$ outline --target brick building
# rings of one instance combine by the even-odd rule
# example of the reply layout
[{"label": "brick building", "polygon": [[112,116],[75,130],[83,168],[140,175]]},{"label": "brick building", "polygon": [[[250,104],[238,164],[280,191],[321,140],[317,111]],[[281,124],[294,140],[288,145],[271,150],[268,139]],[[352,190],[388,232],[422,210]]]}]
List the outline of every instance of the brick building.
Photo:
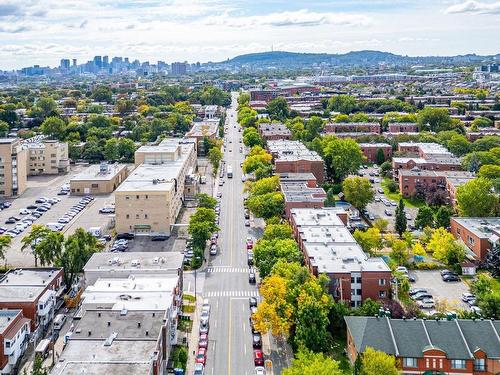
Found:
[{"label": "brick building", "polygon": [[382,258],[371,258],[362,250],[346,227],[344,222],[338,214],[345,215],[345,211],[336,208],[310,209],[301,209],[293,208],[289,218],[295,237],[304,256],[305,264],[314,275],[324,274],[330,279],[329,290],[335,299],[345,301],[353,307],[359,307],[366,298],[383,301],[390,298],[391,282],[391,271]]},{"label": "brick building", "polygon": [[350,360],[353,364],[358,355],[370,347],[396,357],[396,361],[403,374],[494,375],[500,371],[500,342],[499,338],[500,322],[489,320],[460,320],[392,319],[385,317],[368,317],[346,316],[347,334],[347,353]]},{"label": "brick building", "polygon": [[498,242],[500,238],[500,218],[496,217],[474,218],[456,217],[452,217],[450,222],[451,232],[457,239],[461,239],[471,251],[475,254],[476,258],[483,260],[494,243]]},{"label": "brick building", "polygon": [[268,141],[267,146],[269,151],[272,155],[276,173],[312,173],[316,178],[318,183],[322,184],[324,180],[324,161],[317,153],[306,148],[300,141],[280,140],[277,141]]},{"label": "brick building", "polygon": [[315,177],[310,173],[298,173],[294,174],[280,174],[280,187],[285,199],[285,213],[288,218],[292,208],[322,208],[327,197],[327,195],[323,188],[317,187]]},{"label": "brick building", "polygon": [[17,309],[15,310],[0,310],[0,374],[11,374],[28,347],[30,331],[30,320],[23,316],[22,310]]},{"label": "brick building", "polygon": [[325,124],[324,128],[324,132],[327,134],[350,133],[365,133],[380,134],[381,128],[379,123],[373,122],[358,122],[354,123],[331,123]]},{"label": "brick building", "polygon": [[419,129],[418,124],[416,123],[390,123],[389,122],[387,131],[390,133],[418,133]]},{"label": "brick building", "polygon": [[482,128],[477,131],[468,131],[466,134],[467,139],[471,142],[473,142],[477,140],[486,136],[500,136],[500,128],[491,127],[489,128]]},{"label": "brick building", "polygon": [[369,162],[375,163],[377,160],[377,153],[379,149],[383,152],[384,156],[384,160],[389,160],[392,156],[392,146],[388,144],[382,143],[360,143],[359,145],[363,154]]},{"label": "brick building", "polygon": [[260,123],[258,130],[260,135],[265,141],[274,140],[291,140],[292,136],[291,132],[284,124],[280,123]]}]

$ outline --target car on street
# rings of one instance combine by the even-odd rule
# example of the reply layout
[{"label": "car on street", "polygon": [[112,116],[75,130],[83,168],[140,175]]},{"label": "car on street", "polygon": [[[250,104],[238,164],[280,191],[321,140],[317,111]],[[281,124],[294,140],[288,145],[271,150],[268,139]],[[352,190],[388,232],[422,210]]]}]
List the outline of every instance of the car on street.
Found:
[{"label": "car on street", "polygon": [[430,309],[435,308],[435,303],[433,299],[425,298],[417,302],[417,304],[420,308],[425,309]]},{"label": "car on street", "polygon": [[254,365],[257,366],[264,366],[264,361],[263,354],[262,350],[258,349],[257,349],[255,350],[254,351]]},{"label": "car on street", "polygon": [[204,365],[201,363],[195,363],[193,375],[204,375]]},{"label": "car on street", "polygon": [[258,367],[255,367],[254,371],[254,375],[266,375],[266,371],[265,368],[261,366],[256,366]]},{"label": "car on street", "polygon": [[256,333],[252,335],[252,339],[253,343],[252,342],[253,348],[259,348],[259,350],[262,346],[262,337],[260,333]]},{"label": "car on street", "polygon": [[249,300],[249,306],[250,308],[255,307],[257,307],[258,303],[257,299],[254,297],[250,297]]},{"label": "car on street", "polygon": [[210,248],[210,255],[214,256],[217,255],[217,246],[216,244],[212,244]]},{"label": "car on street", "polygon": [[249,283],[251,284],[255,284],[256,282],[256,276],[254,272],[252,271],[250,271],[249,274]]},{"label": "car on street", "polygon": [[221,198],[222,196],[222,192],[218,192],[217,195],[218,198]]},{"label": "car on street", "polygon": [[208,346],[208,335],[204,334],[202,334],[201,336],[200,334],[198,345],[199,348],[207,348]]},{"label": "car on street", "polygon": [[460,281],[460,279],[457,275],[453,274],[447,274],[442,276],[442,280],[445,282],[456,282]]},{"label": "car on street", "polygon": [[204,320],[200,320],[200,322],[199,333],[201,334],[205,333],[208,334],[209,330],[209,323],[208,319],[202,319]]},{"label": "car on street", "polygon": [[246,219],[244,223],[245,226],[248,227],[250,226],[250,220]]},{"label": "car on street", "polygon": [[476,298],[474,294],[468,293],[463,293],[461,298],[463,302],[468,302],[468,301]]},{"label": "car on street", "polygon": [[254,263],[254,259],[253,252],[249,251],[248,250],[247,257],[247,262],[249,266],[252,266]]},{"label": "car on street", "polygon": [[204,366],[206,362],[206,348],[199,348],[198,351],[196,358],[196,363],[202,363]]},{"label": "car on street", "polygon": [[384,192],[384,190],[383,189],[379,187],[378,189],[377,187],[377,192],[381,194],[385,193]]}]

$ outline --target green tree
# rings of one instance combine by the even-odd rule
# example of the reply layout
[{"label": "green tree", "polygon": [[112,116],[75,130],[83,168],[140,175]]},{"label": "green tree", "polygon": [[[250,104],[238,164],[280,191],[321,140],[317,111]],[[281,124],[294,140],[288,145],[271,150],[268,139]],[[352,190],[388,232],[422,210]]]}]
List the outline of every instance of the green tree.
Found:
[{"label": "green tree", "polygon": [[374,254],[382,248],[382,240],[380,232],[377,228],[369,228],[367,231],[363,231],[356,229],[353,234],[354,237],[358,243],[366,253]]},{"label": "green tree", "polygon": [[41,126],[42,133],[51,137],[61,140],[64,138],[66,125],[64,121],[57,117],[49,117],[44,120]]},{"label": "green tree", "polygon": [[500,292],[497,291],[492,293],[485,295],[479,299],[479,306],[481,310],[483,316],[499,320],[500,316]]},{"label": "green tree", "polygon": [[301,263],[302,259],[302,255],[295,240],[288,238],[290,239],[259,240],[254,247],[255,258],[255,262],[260,274],[261,278],[268,276],[276,262],[281,259],[290,262],[294,262]]},{"label": "green tree", "polygon": [[451,118],[447,109],[443,108],[426,107],[420,111],[417,116],[417,120],[421,130],[431,131],[438,132],[446,130],[450,130],[452,127],[452,122]]},{"label": "green tree", "polygon": [[269,224],[265,227],[262,239],[266,240],[287,239],[292,238],[293,233],[292,229],[290,225],[285,223],[286,224]]},{"label": "green tree", "polygon": [[289,114],[289,109],[288,104],[285,98],[281,97],[277,97],[269,102],[267,105],[266,110],[269,115],[271,119],[276,120],[284,121],[288,118]]},{"label": "green tree", "polygon": [[37,254],[41,266],[47,266],[55,263],[57,259],[62,255],[63,249],[64,237],[62,233],[58,232],[49,231],[45,236],[40,239],[34,248],[34,250]]},{"label": "green tree", "polygon": [[8,133],[10,128],[9,129],[9,124],[7,122],[0,120],[0,136],[2,137],[6,137]]},{"label": "green tree", "polygon": [[486,164],[488,165],[482,165],[479,170],[478,176],[481,177],[492,180],[500,178],[500,165],[490,165]]},{"label": "green tree", "polygon": [[279,190],[280,184],[278,176],[274,176],[270,177],[264,178],[254,182],[250,187],[250,194],[253,196],[257,195],[261,195]]},{"label": "green tree", "polygon": [[385,156],[384,152],[382,148],[378,148],[376,152],[376,162],[379,166],[383,164],[385,161]]},{"label": "green tree", "polygon": [[307,142],[311,141],[318,136],[323,129],[324,123],[322,119],[320,117],[316,116],[312,116],[309,120],[305,122],[304,126],[304,130],[305,132],[303,140]]},{"label": "green tree", "polygon": [[45,238],[47,237],[50,232],[50,230],[44,225],[37,224],[33,224],[28,234],[22,238],[21,242],[22,244],[21,250],[23,251],[28,248],[31,249],[34,256],[35,267],[38,267],[38,261],[39,257],[38,252],[36,249],[37,245]]},{"label": "green tree", "polygon": [[261,146],[265,145],[263,140],[256,129],[251,127],[244,129],[243,138],[243,143],[248,147]]},{"label": "green tree", "polygon": [[119,159],[118,144],[119,143],[118,139],[114,138],[107,139],[104,148],[104,156],[105,160],[112,161],[117,160]]},{"label": "green tree", "polygon": [[[30,375],[48,375],[48,373],[47,369],[43,367],[43,359],[41,355],[36,354],[34,360],[32,368],[30,372]],[[26,371],[25,369],[25,372],[27,375]]]},{"label": "green tree", "polygon": [[6,261],[6,251],[9,247],[11,243],[12,238],[10,236],[4,235],[0,235],[0,258]]},{"label": "green tree", "polygon": [[446,206],[441,206],[436,213],[435,218],[435,226],[437,227],[441,227],[448,228],[450,225],[450,220],[452,212],[450,208]]},{"label": "green tree", "polygon": [[373,300],[369,298],[368,298],[363,301],[363,302],[361,306],[357,311],[357,315],[362,316],[368,316],[372,317],[373,316],[378,315],[381,305],[382,304],[378,301]]},{"label": "green tree", "polygon": [[390,193],[396,193],[398,191],[399,187],[397,183],[392,179],[391,179],[386,183],[387,189],[388,189]]},{"label": "green tree", "polygon": [[407,227],[407,222],[404,203],[402,199],[400,199],[399,204],[396,209],[395,216],[395,228],[396,232],[399,234],[400,238],[405,231],[406,231]]},{"label": "green tree", "polygon": [[368,179],[360,177],[354,176],[356,177],[349,177],[345,178],[342,184],[342,190],[345,196],[345,199],[352,204],[352,205],[362,211],[373,199],[375,194]]},{"label": "green tree", "polygon": [[206,245],[207,241],[214,232],[218,230],[218,228],[215,222],[215,211],[212,209],[203,207],[199,207],[195,212],[190,218],[188,227],[188,231],[191,236],[193,243],[193,247],[204,250]]},{"label": "green tree", "polygon": [[273,217],[282,215],[284,210],[284,195],[280,192],[273,192],[260,195],[252,196],[248,199],[247,203],[248,207],[252,212],[255,216],[260,217],[265,219]]},{"label": "green tree", "polygon": [[372,223],[373,227],[378,229],[380,232],[384,232],[387,230],[389,223],[388,219],[378,218]]},{"label": "green tree", "polygon": [[396,239],[392,244],[392,250],[390,255],[393,260],[399,265],[403,265],[407,262],[409,254],[406,242],[402,240]]},{"label": "green tree", "polygon": [[300,350],[296,355],[294,360],[292,362],[291,366],[282,370],[282,375],[340,375],[345,374],[339,368],[339,363],[322,353],[315,353],[305,350]]},{"label": "green tree", "polygon": [[67,287],[72,286],[76,275],[82,272],[83,268],[92,255],[100,250],[96,238],[82,228],[78,228],[73,234],[67,237],[64,243],[64,250],[61,255],[56,261],[55,264],[60,267],[63,267],[65,271],[64,276]]},{"label": "green tree", "polygon": [[330,98],[328,102],[328,110],[339,112],[343,114],[349,114],[355,110],[357,106],[356,100],[354,97],[347,95],[335,95]]},{"label": "green tree", "polygon": [[120,159],[124,161],[131,162],[135,159],[134,158],[136,147],[134,142],[130,139],[126,138],[123,138],[119,140],[118,147],[118,153],[120,157]]},{"label": "green tree", "polygon": [[196,195],[196,196],[198,203],[198,207],[202,207],[210,209],[215,209],[217,202],[217,200],[211,196],[205,193],[200,193]]},{"label": "green tree", "polygon": [[483,117],[479,116],[481,117],[477,117],[472,121],[472,125],[477,127],[479,128],[492,127],[493,125],[493,121],[486,117]]},{"label": "green tree", "polygon": [[213,172],[213,176],[216,176],[219,166],[221,159],[222,161],[223,154],[221,150],[217,147],[213,147],[209,150],[208,154],[208,158],[212,166]]},{"label": "green tree", "polygon": [[100,86],[95,88],[92,94],[93,99],[98,102],[102,102],[111,103],[112,99],[112,92],[110,88],[106,86]]},{"label": "green tree", "polygon": [[378,351],[368,346],[362,354],[360,375],[400,375],[400,371],[397,369],[396,364],[395,357],[387,354],[383,352]]},{"label": "green tree", "polygon": [[343,139],[331,136],[323,137],[323,148],[322,152],[325,159],[325,164],[327,164],[327,171],[330,171],[332,176],[337,182],[341,182],[347,175],[356,173],[361,165],[365,160],[360,147],[358,143],[349,138]]},{"label": "green tree", "polygon": [[431,208],[427,206],[422,206],[424,207],[419,208],[415,220],[415,227],[418,229],[423,229],[426,227],[431,227],[431,229],[434,225],[434,219],[433,212]]},{"label": "green tree", "polygon": [[465,250],[461,243],[456,241],[453,235],[444,228],[440,227],[433,231],[427,247],[427,251],[432,252],[434,257],[438,260],[444,262],[450,266],[458,267],[465,257]]},{"label": "green tree", "polygon": [[450,152],[459,157],[464,155],[468,153],[469,152],[471,148],[471,144],[470,143],[464,135],[457,135],[452,135],[451,139],[446,142],[446,146]]},{"label": "green tree", "polygon": [[492,191],[493,186],[491,181],[481,177],[480,177],[467,182],[463,185],[458,187],[457,192],[457,196],[458,210],[462,216],[473,217],[485,217],[493,215],[498,202],[498,198]]}]

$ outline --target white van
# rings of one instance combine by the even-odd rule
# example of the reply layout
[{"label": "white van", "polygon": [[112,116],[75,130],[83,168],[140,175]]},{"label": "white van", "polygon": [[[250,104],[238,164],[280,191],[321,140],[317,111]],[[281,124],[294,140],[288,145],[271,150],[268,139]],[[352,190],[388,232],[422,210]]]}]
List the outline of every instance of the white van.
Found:
[{"label": "white van", "polygon": [[91,227],[86,231],[89,233],[93,236],[97,238],[101,237],[102,236],[102,232],[100,227]]},{"label": "white van", "polygon": [[62,314],[57,314],[53,321],[53,326],[54,330],[60,330],[66,321],[66,315]]},{"label": "white van", "polygon": [[38,344],[35,350],[35,355],[37,355],[41,357],[42,358],[47,358],[49,353],[50,339],[42,339]]}]

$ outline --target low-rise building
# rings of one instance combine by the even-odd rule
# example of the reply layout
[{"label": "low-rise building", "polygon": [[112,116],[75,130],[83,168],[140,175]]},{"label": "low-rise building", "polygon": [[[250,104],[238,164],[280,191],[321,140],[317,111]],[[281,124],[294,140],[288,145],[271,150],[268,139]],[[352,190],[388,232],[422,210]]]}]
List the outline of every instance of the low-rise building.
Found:
[{"label": "low-rise building", "polygon": [[456,375],[460,374],[487,375],[497,374],[500,370],[500,342],[499,338],[500,326],[500,321],[477,319],[471,320],[459,319],[455,320],[397,319],[392,319],[385,317],[374,317],[346,316],[347,334],[347,353],[350,360],[353,364],[359,355],[369,347],[396,357],[396,361],[403,374],[445,374]]},{"label": "low-rise building", "polygon": [[27,169],[28,175],[53,174],[65,173],[69,172],[70,166],[68,152],[68,143],[55,140],[41,139],[32,138],[23,142],[23,148],[27,149],[28,153],[27,158]]},{"label": "low-rise building", "polygon": [[268,141],[267,146],[269,151],[272,155],[276,173],[312,173],[316,178],[318,183],[322,184],[324,180],[324,161],[316,152],[308,149],[299,141],[281,140],[275,141]]},{"label": "low-rise building", "polygon": [[17,139],[11,138],[0,138],[0,196],[6,197],[19,196],[27,189],[27,161],[28,155],[27,150],[22,147],[22,143]]},{"label": "low-rise building", "polygon": [[314,275],[325,274],[330,280],[329,291],[336,300],[344,301],[354,307],[359,307],[366,298],[383,301],[389,300],[391,288],[391,272],[388,266],[382,258],[370,258],[360,247],[337,213],[346,214],[343,210],[336,208],[323,208],[321,209],[292,209],[289,219],[299,246],[303,253],[306,265]]},{"label": "low-rise building", "polygon": [[[186,178],[194,173],[196,162],[195,146],[191,143],[184,143],[179,139],[166,139],[160,144],[159,149],[167,149],[165,157],[161,156],[162,152],[154,153],[150,151],[144,152],[139,149],[139,155],[144,156],[144,164],[139,165],[120,186],[115,192],[115,206],[116,228],[118,233],[132,232],[137,234],[152,235],[161,234],[170,235],[172,227],[182,206],[185,196],[185,184]],[[148,164],[148,155],[154,155],[154,164]],[[175,152],[170,151],[171,147],[175,148]]]},{"label": "low-rise building", "polygon": [[284,124],[280,123],[260,123],[258,130],[260,135],[265,141],[274,140],[288,140],[292,139],[292,135],[290,130]]},{"label": "low-rise building", "polygon": [[110,194],[125,180],[128,174],[128,169],[126,165],[119,164],[109,165],[104,162],[99,165],[90,165],[87,169],[70,179],[70,187],[71,195],[93,195]]},{"label": "low-rise building", "polygon": [[192,128],[187,132],[185,136],[189,138],[196,139],[197,148],[200,153],[206,154],[209,150],[204,150],[202,142],[204,138],[207,138],[213,140],[217,138],[219,125],[219,118],[213,118],[215,119],[206,120],[199,122],[193,122]]},{"label": "low-rise building", "polygon": [[[284,196],[285,204],[285,215],[288,217],[292,208],[322,208],[327,197],[327,195],[323,188],[317,187],[315,177],[309,173],[298,174],[298,172],[293,179],[293,181],[289,174],[280,174],[280,187]],[[299,175],[303,175],[302,179],[300,179]],[[314,180],[314,185],[310,183]]]},{"label": "low-rise building", "polygon": [[380,134],[381,127],[379,123],[373,122],[354,122],[350,123],[331,123],[325,124],[324,128],[324,132],[327,134],[352,133],[367,133]]},{"label": "low-rise building", "polygon": [[451,232],[457,239],[461,239],[465,244],[473,253],[477,259],[484,260],[488,252],[492,247],[492,245],[498,243],[500,240],[500,218],[496,217],[473,218],[469,217],[452,217],[450,222]]},{"label": "low-rise building", "polygon": [[30,331],[30,320],[24,317],[22,310],[18,309],[5,310],[1,309],[0,312],[0,374],[11,374],[26,350],[29,342]]},{"label": "low-rise building", "polygon": [[500,136],[500,129],[495,127],[491,127],[487,128],[481,128],[477,131],[468,131],[466,134],[467,139],[471,142],[473,142],[477,140],[478,139],[488,136]]},{"label": "low-rise building", "polygon": [[392,156],[392,146],[388,144],[382,143],[360,143],[359,145],[363,154],[369,162],[373,163],[377,163],[377,153],[381,150],[384,156],[384,160],[389,160]]},{"label": "low-rise building", "polygon": [[63,268],[29,268],[27,269],[16,269],[10,270],[0,278],[0,309],[21,309],[24,317],[30,319],[30,331],[37,336],[45,330],[49,325],[54,315],[57,299],[61,297],[64,291]]},{"label": "low-rise building", "polygon": [[389,123],[388,125],[388,129],[387,129],[389,133],[418,133],[419,129],[419,127],[417,123]]}]

